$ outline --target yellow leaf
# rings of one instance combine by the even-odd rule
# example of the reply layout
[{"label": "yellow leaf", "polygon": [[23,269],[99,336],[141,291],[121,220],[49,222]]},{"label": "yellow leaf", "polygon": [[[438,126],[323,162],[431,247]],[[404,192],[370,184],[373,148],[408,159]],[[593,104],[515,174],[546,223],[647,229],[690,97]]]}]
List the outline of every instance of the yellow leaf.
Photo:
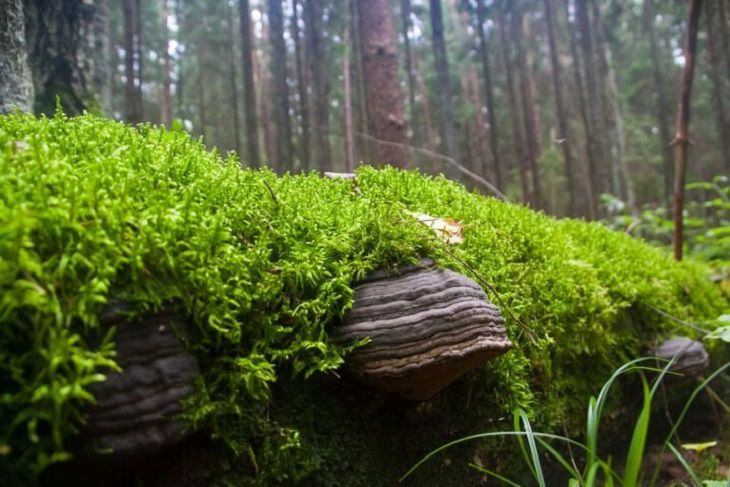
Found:
[{"label": "yellow leaf", "polygon": [[463,243],[462,228],[460,222],[450,219],[437,218],[426,214],[414,212],[406,211],[409,215],[413,216],[416,220],[432,229],[438,238],[449,244],[456,244]]},{"label": "yellow leaf", "polygon": [[705,450],[713,447],[717,445],[718,441],[712,441],[703,443],[685,444],[681,445],[683,449],[696,451],[698,454]]}]

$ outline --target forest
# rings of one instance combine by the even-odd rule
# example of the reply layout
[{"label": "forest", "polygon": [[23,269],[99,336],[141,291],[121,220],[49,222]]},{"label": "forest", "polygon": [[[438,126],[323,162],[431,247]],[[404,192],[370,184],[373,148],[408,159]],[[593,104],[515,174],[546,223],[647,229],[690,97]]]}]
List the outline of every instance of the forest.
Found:
[{"label": "forest", "polygon": [[414,485],[727,486],[730,476],[730,0],[0,0],[0,476],[15,485],[130,485]]}]

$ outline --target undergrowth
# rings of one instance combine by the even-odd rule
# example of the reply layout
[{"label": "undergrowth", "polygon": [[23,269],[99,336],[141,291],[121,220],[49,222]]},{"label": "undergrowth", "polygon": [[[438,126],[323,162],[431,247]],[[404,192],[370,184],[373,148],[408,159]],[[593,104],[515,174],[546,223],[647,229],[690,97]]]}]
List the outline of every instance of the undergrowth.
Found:
[{"label": "undergrowth", "polygon": [[[672,262],[667,254],[596,224],[551,218],[528,209],[470,193],[458,184],[412,172],[363,167],[354,181],[324,179],[315,174],[279,177],[267,170],[242,169],[234,156],[222,158],[185,134],[141,125],[137,129],[87,115],[69,119],[58,113],[53,120],[17,114],[0,118],[0,471],[5,475],[32,477],[52,463],[69,459],[67,444],[83,424],[81,409],[93,400],[85,388],[114,370],[113,329],[99,348],[91,348],[86,338],[100,328],[99,313],[111,299],[132,303],[139,312],[174,306],[190,317],[186,343],[201,361],[202,376],[194,396],[186,403],[186,420],[227,444],[259,481],[302,478],[320,469],[330,453],[312,454],[294,416],[276,424],[268,415],[275,384],[309,381],[341,366],[347,351],[330,343],[327,331],[341,321],[352,303],[352,284],[373,269],[414,262],[423,256],[494,286],[490,298],[505,310],[506,324],[515,348],[470,378],[485,418],[522,408],[540,430],[579,429],[581,405],[612,368],[641,353],[650,340],[675,332],[676,324],[655,310],[692,322],[713,319],[728,305],[700,264]],[[447,248],[403,210],[456,219],[463,223],[465,243]],[[533,331],[530,339],[516,321]]]}]

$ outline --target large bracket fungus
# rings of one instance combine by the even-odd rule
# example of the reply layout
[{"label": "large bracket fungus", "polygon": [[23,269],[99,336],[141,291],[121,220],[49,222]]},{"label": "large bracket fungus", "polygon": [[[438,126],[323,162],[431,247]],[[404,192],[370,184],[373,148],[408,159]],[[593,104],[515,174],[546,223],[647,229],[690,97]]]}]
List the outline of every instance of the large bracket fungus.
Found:
[{"label": "large bracket fungus", "polygon": [[455,272],[434,267],[432,261],[422,261],[419,265],[400,268],[395,275],[378,270],[356,286],[354,304],[344,325],[336,329],[333,337],[336,342],[346,344],[365,338],[370,339],[367,344],[354,350],[349,358],[349,367],[364,383],[382,390],[396,393],[407,399],[424,400],[431,397],[468,371],[482,364],[489,359],[507,352],[513,346],[507,336],[500,310],[490,302],[481,287],[470,279]]},{"label": "large bracket fungus", "polygon": [[90,388],[96,400],[95,404],[87,410],[84,435],[94,451],[110,451],[120,455],[134,455],[152,452],[179,442],[185,435],[184,422],[174,417],[183,411],[180,401],[193,392],[194,382],[198,374],[197,359],[185,350],[175,331],[182,323],[181,317],[175,313],[165,312],[145,315],[131,322],[125,322],[124,305],[116,305],[109,308],[101,317],[102,326],[117,326],[116,342],[117,360],[123,371],[110,374],[105,381],[94,384]]}]

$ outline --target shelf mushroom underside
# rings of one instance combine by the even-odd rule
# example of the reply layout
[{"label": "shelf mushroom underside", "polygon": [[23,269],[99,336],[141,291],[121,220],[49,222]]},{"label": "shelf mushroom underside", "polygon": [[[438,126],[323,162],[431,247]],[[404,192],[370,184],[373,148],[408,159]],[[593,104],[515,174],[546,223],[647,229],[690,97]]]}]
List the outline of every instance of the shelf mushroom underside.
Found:
[{"label": "shelf mushroom underside", "polygon": [[500,310],[488,301],[486,294],[475,282],[457,272],[432,268],[418,268],[408,273],[360,284],[355,290],[355,302],[345,325],[337,329],[334,339],[340,343],[350,343],[354,340],[368,338],[370,342],[352,352],[349,361],[350,368],[364,383],[383,390],[397,393],[408,399],[422,400],[431,397],[466,372],[509,350],[512,345],[507,336]]}]

